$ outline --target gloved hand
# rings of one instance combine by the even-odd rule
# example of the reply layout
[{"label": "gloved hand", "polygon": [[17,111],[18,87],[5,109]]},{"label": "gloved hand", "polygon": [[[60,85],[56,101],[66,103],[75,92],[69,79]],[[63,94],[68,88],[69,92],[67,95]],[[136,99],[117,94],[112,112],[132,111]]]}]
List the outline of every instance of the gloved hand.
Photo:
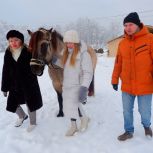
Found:
[{"label": "gloved hand", "polygon": [[87,89],[88,91],[87,87],[81,86],[79,92],[79,100],[82,104],[86,104],[87,100]]},{"label": "gloved hand", "polygon": [[114,90],[117,91],[118,89],[118,84],[112,84]]},{"label": "gloved hand", "polygon": [[3,92],[4,97],[7,97],[7,92]]}]

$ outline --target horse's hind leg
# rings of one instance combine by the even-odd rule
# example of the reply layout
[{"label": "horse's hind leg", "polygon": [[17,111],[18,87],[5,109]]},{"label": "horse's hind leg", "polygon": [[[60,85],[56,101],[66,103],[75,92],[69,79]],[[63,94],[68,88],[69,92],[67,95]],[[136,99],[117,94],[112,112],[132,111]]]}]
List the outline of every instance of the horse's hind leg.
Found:
[{"label": "horse's hind leg", "polygon": [[63,109],[63,100],[62,93],[61,93],[56,90],[58,100],[59,106],[59,114],[58,112],[57,117],[63,117],[64,116]]},{"label": "horse's hind leg", "polygon": [[94,87],[94,74],[93,77],[88,90],[88,96],[94,96],[95,92]]}]

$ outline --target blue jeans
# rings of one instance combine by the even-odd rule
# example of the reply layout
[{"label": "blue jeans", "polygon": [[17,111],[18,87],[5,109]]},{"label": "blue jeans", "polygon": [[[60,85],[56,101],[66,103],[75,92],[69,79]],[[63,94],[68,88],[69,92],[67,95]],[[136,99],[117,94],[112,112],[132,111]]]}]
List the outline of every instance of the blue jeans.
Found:
[{"label": "blue jeans", "polygon": [[[124,124],[124,128],[126,132],[128,132],[133,133],[134,131],[133,119],[133,115],[134,101],[136,96],[134,95],[129,94],[125,92],[122,92],[122,98],[123,108]],[[144,127],[150,127],[151,123],[151,108],[152,98],[152,94],[147,94],[149,95],[145,95],[137,96],[138,100],[138,109],[141,116],[141,122]]]}]

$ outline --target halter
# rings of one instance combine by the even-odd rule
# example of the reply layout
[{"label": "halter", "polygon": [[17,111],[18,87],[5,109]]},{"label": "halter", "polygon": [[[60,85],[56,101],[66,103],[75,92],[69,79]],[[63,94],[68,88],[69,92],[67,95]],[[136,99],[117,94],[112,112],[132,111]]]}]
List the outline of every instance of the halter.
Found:
[{"label": "halter", "polygon": [[[38,59],[32,58],[30,62],[30,66],[35,65],[42,67],[43,67],[44,70],[44,68],[46,64],[49,68],[50,69],[61,69],[61,67],[57,66],[55,66],[52,62],[52,58],[51,61],[48,62],[41,59]],[[44,39],[44,42],[45,40],[48,44],[48,48],[49,47],[51,51],[51,33],[47,39]],[[44,33],[45,32],[49,32],[45,29],[40,29],[39,31],[43,32]],[[43,71],[42,72],[39,76],[41,76],[43,73]]]}]

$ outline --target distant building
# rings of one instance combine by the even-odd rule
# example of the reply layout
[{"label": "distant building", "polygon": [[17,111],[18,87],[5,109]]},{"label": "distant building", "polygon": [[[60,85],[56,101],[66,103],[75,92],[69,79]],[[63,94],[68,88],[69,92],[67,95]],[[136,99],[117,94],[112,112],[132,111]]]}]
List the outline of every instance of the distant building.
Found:
[{"label": "distant building", "polygon": [[108,43],[107,41],[108,52],[108,56],[111,57],[115,57],[116,55],[116,54],[118,47],[119,42],[122,40],[123,36],[123,35],[120,36],[114,39],[109,41]]},{"label": "distant building", "polygon": [[[124,35],[122,35],[118,37],[107,42],[108,52],[108,57],[115,57],[117,52],[119,42],[123,39]],[[152,34],[153,32],[153,26],[147,25],[146,25],[148,29]]]}]

